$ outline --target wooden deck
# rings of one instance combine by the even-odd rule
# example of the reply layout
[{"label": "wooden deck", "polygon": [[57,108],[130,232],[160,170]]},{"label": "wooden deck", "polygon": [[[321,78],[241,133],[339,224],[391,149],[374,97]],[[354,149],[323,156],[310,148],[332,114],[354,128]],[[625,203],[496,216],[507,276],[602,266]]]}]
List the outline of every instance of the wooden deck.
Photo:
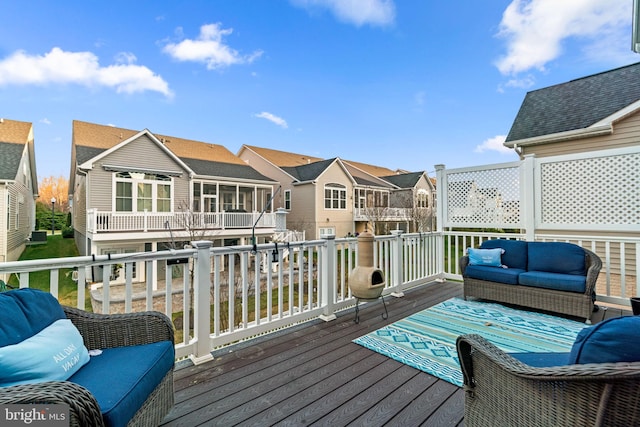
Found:
[{"label": "wooden deck", "polygon": [[[455,282],[436,283],[407,292],[403,298],[386,297],[389,316],[387,320],[382,319],[383,306],[379,301],[361,305],[359,325],[354,323],[354,310],[342,311],[336,320],[329,322],[317,320],[226,349],[215,355],[215,360],[201,365],[179,364],[175,372],[175,406],[162,425],[169,426],[269,426],[273,425],[290,426],[383,426],[463,426],[464,394],[461,388],[352,343],[353,339],[455,296],[462,297],[462,284]],[[594,323],[606,318],[621,315],[621,309],[611,308],[594,313],[592,319]]]}]

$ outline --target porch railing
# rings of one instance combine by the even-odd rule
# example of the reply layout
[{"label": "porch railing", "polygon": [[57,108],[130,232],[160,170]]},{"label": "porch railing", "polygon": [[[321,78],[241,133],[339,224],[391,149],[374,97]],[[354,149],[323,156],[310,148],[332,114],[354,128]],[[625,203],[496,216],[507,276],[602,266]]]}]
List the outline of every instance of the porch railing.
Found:
[{"label": "porch railing", "polygon": [[381,207],[376,207],[374,208],[354,208],[354,220],[359,221],[373,220],[380,221],[406,221],[410,219],[414,216],[413,209],[403,208],[397,208],[389,207],[385,208]]},{"label": "porch railing", "polygon": [[[36,287],[47,290],[58,298],[62,278],[69,276],[77,280],[77,299],[71,303],[85,309],[85,301],[90,299],[92,311],[104,313],[156,310],[166,313],[172,320],[176,329],[176,354],[178,358],[190,357],[195,363],[210,359],[212,350],[229,344],[284,328],[314,318],[332,320],[339,311],[356,304],[348,288],[349,272],[356,267],[358,247],[356,238],[330,238],[320,240],[247,246],[212,247],[209,241],[193,242],[193,248],[177,250],[11,262],[0,264],[0,277],[14,273],[19,279],[19,287]],[[475,246],[490,238],[525,238],[520,234],[459,232],[405,234],[398,231],[386,236],[377,236],[374,245],[374,264],[383,271],[385,278],[384,294],[400,297],[407,288],[436,282],[443,279],[461,280],[457,261],[468,246]],[[640,241],[631,239],[575,236],[569,240],[565,237],[550,235],[537,235],[536,240],[570,241],[595,251],[604,261],[597,288],[597,301],[629,305],[629,295],[640,295],[640,282],[636,267],[639,263]],[[29,275],[40,270],[49,270],[49,283],[33,283]],[[114,265],[124,272],[124,286],[110,283]]]},{"label": "porch railing", "polygon": [[198,213],[184,212],[127,212],[101,211],[91,208],[87,213],[87,231],[92,233],[109,232],[135,232],[158,231],[166,230],[168,225],[173,230],[196,229],[227,229],[236,228],[251,229],[255,223],[257,228],[274,228],[276,224],[276,213],[264,213],[261,218],[259,212],[246,213],[242,212]]}]

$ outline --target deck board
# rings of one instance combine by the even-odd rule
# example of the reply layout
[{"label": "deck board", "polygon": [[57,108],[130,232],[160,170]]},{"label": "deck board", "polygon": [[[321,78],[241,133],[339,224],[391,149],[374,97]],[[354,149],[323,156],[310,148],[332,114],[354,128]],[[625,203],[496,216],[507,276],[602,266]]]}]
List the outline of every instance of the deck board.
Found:
[{"label": "deck board", "polygon": [[[403,298],[386,297],[389,315],[387,320],[382,319],[383,306],[378,300],[360,306],[360,324],[354,324],[354,309],[339,313],[336,320],[329,322],[316,320],[215,352],[213,361],[198,365],[180,364],[174,374],[175,406],[164,421],[163,426],[233,426],[304,426],[308,425],[355,426],[418,426],[464,426],[464,391],[460,388],[353,343],[352,340],[452,297],[462,297],[462,284],[458,282],[443,282],[408,291]],[[609,308],[595,313],[592,319],[593,323],[623,314],[619,308]]]}]

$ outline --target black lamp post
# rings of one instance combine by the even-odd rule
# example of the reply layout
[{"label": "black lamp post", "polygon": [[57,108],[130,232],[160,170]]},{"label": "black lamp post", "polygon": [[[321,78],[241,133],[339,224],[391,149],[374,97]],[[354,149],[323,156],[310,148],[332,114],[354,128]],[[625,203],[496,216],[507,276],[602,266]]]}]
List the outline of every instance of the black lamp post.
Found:
[{"label": "black lamp post", "polygon": [[56,200],[55,197],[53,197],[51,198],[52,210],[52,225],[51,223],[52,231],[52,237],[55,233],[55,204]]}]

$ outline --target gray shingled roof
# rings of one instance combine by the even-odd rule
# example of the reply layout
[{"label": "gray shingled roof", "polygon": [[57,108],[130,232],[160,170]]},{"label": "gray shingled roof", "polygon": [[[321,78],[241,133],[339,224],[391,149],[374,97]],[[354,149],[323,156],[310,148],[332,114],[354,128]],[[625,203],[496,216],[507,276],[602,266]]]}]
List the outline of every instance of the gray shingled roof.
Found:
[{"label": "gray shingled roof", "polygon": [[423,172],[413,172],[409,173],[399,174],[381,177],[383,179],[401,188],[412,188],[416,185],[420,178],[423,174]]},{"label": "gray shingled roof", "polygon": [[527,93],[508,135],[505,141],[509,142],[540,136],[586,128],[634,103],[640,99],[640,63],[630,65]]},{"label": "gray shingled roof", "polygon": [[261,174],[250,166],[203,160],[197,159],[182,158],[180,159],[190,167],[196,174],[206,176],[211,176],[264,181],[273,181],[273,180]]},{"label": "gray shingled roof", "polygon": [[76,162],[80,165],[89,160],[97,156],[107,150],[103,148],[90,147],[77,145],[76,146]]},{"label": "gray shingled roof", "polygon": [[357,184],[362,186],[379,187],[386,188],[384,185],[378,182],[374,182],[363,178],[358,176],[353,176],[354,179]]},{"label": "gray shingled roof", "polygon": [[310,181],[318,178],[322,172],[324,172],[336,159],[334,158],[299,166],[287,167],[280,168],[292,176],[297,180],[301,182],[304,181]]},{"label": "gray shingled roof", "polygon": [[25,147],[24,144],[20,144],[0,142],[0,179],[7,180],[14,180],[17,176],[21,158]]},{"label": "gray shingled roof", "polygon": [[[184,158],[180,159],[191,168],[196,174],[204,176],[211,176],[232,178],[265,181],[273,181],[273,180],[261,174],[251,167],[247,165],[242,165],[196,159]],[[99,148],[82,146],[76,146],[76,158],[79,165],[97,156],[107,150]]]}]

